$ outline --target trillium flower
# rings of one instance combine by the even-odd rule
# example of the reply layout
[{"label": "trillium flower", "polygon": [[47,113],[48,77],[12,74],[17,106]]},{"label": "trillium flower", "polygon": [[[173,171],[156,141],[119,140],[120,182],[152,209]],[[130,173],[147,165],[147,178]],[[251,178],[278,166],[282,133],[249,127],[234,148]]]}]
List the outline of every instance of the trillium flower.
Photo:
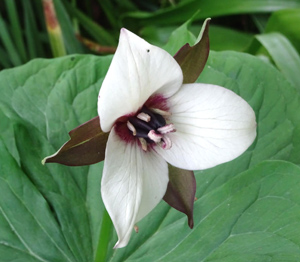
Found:
[{"label": "trillium flower", "polygon": [[183,74],[181,68],[172,56],[165,51],[148,43],[126,29],[121,29],[119,44],[99,93],[98,106],[98,112],[102,131],[109,132],[105,154],[104,167],[101,184],[101,192],[104,204],[112,220],[118,235],[118,241],[114,248],[123,247],[127,245],[135,224],[149,213],[160,201],[166,192],[169,179],[168,174],[168,163],[181,169],[192,170],[206,169],[232,160],[242,154],[254,141],[256,134],[255,114],[251,107],[240,97],[231,91],[220,86],[209,84],[183,84]]}]

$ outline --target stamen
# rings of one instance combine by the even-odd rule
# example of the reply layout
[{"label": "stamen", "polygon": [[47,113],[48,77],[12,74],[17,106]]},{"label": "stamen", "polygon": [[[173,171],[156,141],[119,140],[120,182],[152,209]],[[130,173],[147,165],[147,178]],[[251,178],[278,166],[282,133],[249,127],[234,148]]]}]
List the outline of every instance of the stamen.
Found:
[{"label": "stamen", "polygon": [[142,112],[138,114],[137,117],[138,118],[141,120],[146,121],[144,122],[149,122],[151,119],[150,115],[147,114],[143,112]]},{"label": "stamen", "polygon": [[165,135],[162,140],[163,140],[163,142],[161,146],[162,146],[162,148],[166,150],[171,148],[172,147],[172,143],[170,138],[169,137]]},{"label": "stamen", "polygon": [[171,113],[167,111],[162,110],[157,108],[149,108],[150,110],[157,114],[164,116],[171,116]]},{"label": "stamen", "polygon": [[149,125],[153,128],[151,129],[156,129],[165,125],[166,123],[166,122],[163,116],[159,114],[157,114],[153,112],[146,107],[143,107],[141,111],[147,114],[151,117],[151,122],[150,120]]},{"label": "stamen", "polygon": [[157,129],[158,132],[162,134],[166,134],[171,132],[175,132],[177,130],[173,127],[175,126],[171,123],[169,124],[168,124],[164,126]]},{"label": "stamen", "polygon": [[132,123],[129,121],[127,121],[127,126],[130,131],[132,131],[133,135],[136,136],[136,130]]},{"label": "stamen", "polygon": [[161,142],[161,140],[163,136],[159,134],[156,133],[155,130],[151,130],[150,132],[149,130],[148,136],[150,139],[156,143],[157,143]]},{"label": "stamen", "polygon": [[143,138],[140,137],[139,140],[141,144],[143,151],[145,151],[146,153],[147,149],[147,141]]}]

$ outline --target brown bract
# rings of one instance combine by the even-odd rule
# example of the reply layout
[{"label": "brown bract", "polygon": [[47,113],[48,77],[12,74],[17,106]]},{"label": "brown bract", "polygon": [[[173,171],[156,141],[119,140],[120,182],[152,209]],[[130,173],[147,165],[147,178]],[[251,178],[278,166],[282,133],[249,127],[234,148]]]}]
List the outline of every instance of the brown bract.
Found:
[{"label": "brown bract", "polygon": [[209,35],[208,35],[210,19],[207,19],[204,23],[200,40],[195,45],[191,47],[188,43],[183,46],[175,55],[174,57],[177,62],[180,66],[182,70],[184,79],[183,78],[183,83],[194,83],[197,79],[203,70],[208,58],[209,52]]},{"label": "brown bract", "polygon": [[193,220],[193,208],[195,199],[196,187],[196,182],[195,177],[193,171],[186,170],[180,169],[170,165],[168,165],[169,169],[169,181],[166,194],[163,198],[169,205],[177,210],[186,214],[188,218],[188,224],[190,228],[193,228],[194,223]]},{"label": "brown bract", "polygon": [[97,163],[103,161],[105,157],[105,148],[109,133],[105,133],[101,131],[99,117],[97,116],[69,132],[70,137],[71,139],[67,142],[59,149],[57,153],[44,159],[44,163],[58,163],[70,166],[76,166],[89,165]]}]

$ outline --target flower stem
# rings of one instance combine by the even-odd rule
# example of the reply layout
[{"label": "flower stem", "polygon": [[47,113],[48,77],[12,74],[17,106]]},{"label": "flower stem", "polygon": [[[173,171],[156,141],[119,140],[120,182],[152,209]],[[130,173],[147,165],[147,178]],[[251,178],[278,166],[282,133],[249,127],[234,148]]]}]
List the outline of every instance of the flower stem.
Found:
[{"label": "flower stem", "polygon": [[107,253],[109,241],[111,237],[113,227],[112,222],[106,210],[104,210],[102,219],[102,223],[101,225],[97,248],[94,262],[105,262],[106,260]]}]

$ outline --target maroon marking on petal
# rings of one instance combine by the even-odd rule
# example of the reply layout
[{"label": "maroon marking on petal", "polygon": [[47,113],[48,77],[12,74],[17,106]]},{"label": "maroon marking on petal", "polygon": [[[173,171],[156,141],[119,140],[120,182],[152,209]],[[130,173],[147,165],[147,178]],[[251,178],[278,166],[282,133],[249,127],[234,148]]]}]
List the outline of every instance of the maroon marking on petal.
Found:
[{"label": "maroon marking on petal", "polygon": [[144,105],[149,108],[154,108],[159,109],[165,111],[169,111],[169,108],[167,103],[167,99],[161,95],[155,95],[153,96],[152,96],[146,101]]},{"label": "maroon marking on petal", "polygon": [[115,129],[116,134],[125,142],[128,143],[132,143],[136,139],[133,135],[131,131],[129,130],[127,126],[127,122],[117,122],[114,127]]},{"label": "maroon marking on petal", "polygon": [[139,113],[129,113],[131,114],[124,115],[120,117],[116,120],[114,125],[117,123],[122,122],[120,123],[124,122],[122,123],[127,123],[127,122],[130,116],[131,117],[136,115]]}]

